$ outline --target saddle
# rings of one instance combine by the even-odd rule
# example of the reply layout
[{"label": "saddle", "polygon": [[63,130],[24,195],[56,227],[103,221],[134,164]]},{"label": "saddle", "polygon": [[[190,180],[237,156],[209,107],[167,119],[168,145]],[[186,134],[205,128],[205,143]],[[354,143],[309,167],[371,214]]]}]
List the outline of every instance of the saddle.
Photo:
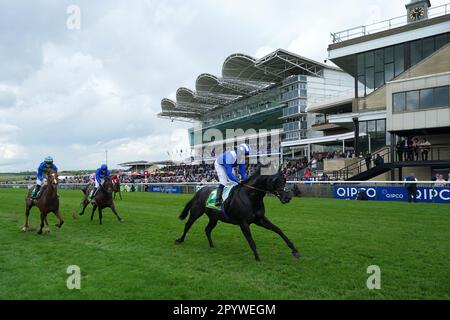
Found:
[{"label": "saddle", "polygon": [[[217,210],[222,210],[223,205],[219,207],[218,208],[215,204],[216,200],[217,188],[216,188],[212,190],[206,202],[206,207],[209,208]],[[230,193],[234,186],[225,186],[222,195],[222,204],[223,204],[230,194]]]}]

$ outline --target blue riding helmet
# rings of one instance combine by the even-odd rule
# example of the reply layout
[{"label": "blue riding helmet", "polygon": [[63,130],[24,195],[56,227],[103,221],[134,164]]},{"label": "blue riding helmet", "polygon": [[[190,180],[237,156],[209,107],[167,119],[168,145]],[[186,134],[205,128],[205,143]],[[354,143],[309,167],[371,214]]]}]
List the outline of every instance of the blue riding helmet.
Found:
[{"label": "blue riding helmet", "polygon": [[108,168],[106,164],[102,164],[100,168],[102,168],[100,169],[105,171],[109,169]]},{"label": "blue riding helmet", "polygon": [[53,158],[50,156],[48,156],[44,159],[45,163],[50,164],[54,163],[53,162]]}]

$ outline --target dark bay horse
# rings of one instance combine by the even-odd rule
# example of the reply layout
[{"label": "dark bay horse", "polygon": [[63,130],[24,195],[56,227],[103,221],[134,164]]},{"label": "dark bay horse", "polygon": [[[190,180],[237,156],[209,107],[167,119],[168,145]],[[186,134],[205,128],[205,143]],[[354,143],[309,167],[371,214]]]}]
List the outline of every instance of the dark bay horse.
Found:
[{"label": "dark bay horse", "polygon": [[41,196],[37,199],[33,200],[31,197],[32,190],[29,190],[27,196],[25,200],[26,205],[25,220],[25,224],[22,229],[22,231],[26,231],[30,230],[29,223],[29,216],[31,208],[34,206],[38,207],[40,211],[40,220],[41,218],[40,228],[37,234],[42,234],[44,225],[45,224],[50,232],[49,225],[47,219],[47,214],[53,212],[59,220],[59,223],[55,225],[58,229],[61,228],[64,223],[64,221],[59,208],[59,197],[57,193],[58,177],[57,173],[52,172],[47,174],[47,184],[42,187]]},{"label": "dark bay horse", "polygon": [[[103,209],[110,207],[113,212],[119,221],[119,222],[123,223],[122,219],[116,211],[114,203],[112,194],[113,190],[113,184],[110,177],[105,177],[103,183],[100,185],[96,195],[93,200],[92,203],[93,206],[91,216],[91,222],[93,219],[94,213],[98,207],[99,213],[99,221],[102,225],[102,213]],[[90,190],[90,188],[86,188],[82,190],[84,197],[82,204],[83,205],[82,212],[79,214],[80,216],[84,214],[86,208],[90,202],[88,198]]]},{"label": "dark bay horse", "polygon": [[195,195],[185,206],[179,217],[182,221],[190,214],[181,237],[175,240],[175,244],[181,244],[185,239],[187,233],[195,221],[205,213],[209,218],[209,222],[205,229],[206,236],[209,242],[210,247],[214,247],[211,237],[211,233],[219,221],[236,225],[239,225],[254,254],[256,260],[260,261],[256,248],[249,226],[253,223],[264,228],[275,232],[280,235],[290,249],[294,257],[299,258],[300,255],[294,244],[290,241],[284,233],[265,216],[265,209],[263,200],[266,194],[270,193],[278,197],[282,204],[287,204],[291,199],[291,194],[285,190],[286,181],[280,169],[276,175],[261,175],[260,168],[250,178],[243,183],[234,187],[231,191],[229,196],[223,204],[224,210],[226,214],[220,211],[206,207],[206,202],[211,192],[216,187],[205,187],[199,190]]},{"label": "dark bay horse", "polygon": [[118,193],[121,201],[122,199],[120,187],[120,181],[118,179],[114,182],[113,183],[113,190],[114,194],[113,198],[115,199],[116,198],[116,194]]}]

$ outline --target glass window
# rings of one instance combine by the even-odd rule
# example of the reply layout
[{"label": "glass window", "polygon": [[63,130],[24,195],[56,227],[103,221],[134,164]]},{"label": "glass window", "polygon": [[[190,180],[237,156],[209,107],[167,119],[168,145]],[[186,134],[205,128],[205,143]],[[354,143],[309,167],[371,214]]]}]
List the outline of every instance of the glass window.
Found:
[{"label": "glass window", "polygon": [[394,77],[394,64],[392,63],[390,63],[385,65],[385,82],[387,82],[393,79]]},{"label": "glass window", "polygon": [[388,47],[384,49],[384,62],[387,63],[393,62],[394,58],[393,47]]},{"label": "glass window", "polygon": [[362,133],[367,133],[367,122],[365,121],[361,122],[359,122],[359,132]]},{"label": "glass window", "polygon": [[357,59],[357,69],[358,75],[364,75],[365,68],[364,59],[364,54],[358,54]]},{"label": "glass window", "polygon": [[393,96],[393,112],[401,112],[405,111],[406,107],[405,102],[405,96],[406,96],[405,92],[400,92],[398,93],[394,93]]},{"label": "glass window", "polygon": [[365,77],[363,76],[359,76],[358,79],[358,96],[364,96],[365,88],[364,81],[365,83]]},{"label": "glass window", "polygon": [[384,120],[377,120],[377,132],[380,133],[385,133],[386,129],[386,120],[382,119]]},{"label": "glass window", "polygon": [[447,39],[447,34],[443,34],[435,37],[435,49],[437,50],[439,49],[446,44],[447,44],[448,40]]},{"label": "glass window", "polygon": [[433,106],[433,91],[435,91],[431,88],[432,89],[424,89],[420,90],[420,108],[432,108]]},{"label": "glass window", "polygon": [[369,89],[373,89],[374,87],[374,68],[372,67],[367,69],[366,70],[366,83],[365,83],[367,88]]},{"label": "glass window", "polygon": [[395,66],[395,76],[397,76],[404,71],[404,48],[403,44],[401,45],[399,45],[395,46],[395,58],[394,62]]},{"label": "glass window", "polygon": [[434,37],[430,37],[430,38],[423,39],[422,46],[422,58],[425,58],[431,54],[435,51],[434,41]]},{"label": "glass window", "polygon": [[376,73],[375,74],[375,87],[377,88],[381,87],[384,83],[384,72],[378,72]]},{"label": "glass window", "polygon": [[371,120],[373,121],[367,121],[367,131],[370,133],[376,132],[376,120]]},{"label": "glass window", "polygon": [[447,87],[439,87],[434,89],[434,104],[436,107],[449,106],[449,86],[445,86]]},{"label": "glass window", "polygon": [[374,66],[374,55],[373,51],[370,51],[365,53],[365,68]]},{"label": "glass window", "polygon": [[374,52],[375,66],[375,72],[383,71],[384,69],[383,51],[382,48],[381,50],[377,50]]},{"label": "glass window", "polygon": [[422,42],[423,41],[419,40],[411,43],[411,65],[413,66],[419,62],[422,58]]},{"label": "glass window", "polygon": [[414,111],[418,109],[419,107],[419,91],[415,90],[417,91],[410,91],[406,93],[406,110],[409,111]]}]

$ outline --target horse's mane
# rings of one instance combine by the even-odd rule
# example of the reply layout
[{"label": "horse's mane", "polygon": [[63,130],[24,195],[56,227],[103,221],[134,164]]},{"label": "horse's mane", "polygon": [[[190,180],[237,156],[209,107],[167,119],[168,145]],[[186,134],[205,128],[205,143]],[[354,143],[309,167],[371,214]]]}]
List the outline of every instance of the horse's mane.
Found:
[{"label": "horse's mane", "polygon": [[261,172],[262,168],[269,168],[270,166],[270,164],[266,165],[263,165],[259,164],[256,168],[255,172],[243,182],[246,184],[250,184],[250,185],[258,182],[264,178],[266,178],[272,176],[278,173],[279,171],[278,172],[273,174],[273,175],[261,175]]}]

